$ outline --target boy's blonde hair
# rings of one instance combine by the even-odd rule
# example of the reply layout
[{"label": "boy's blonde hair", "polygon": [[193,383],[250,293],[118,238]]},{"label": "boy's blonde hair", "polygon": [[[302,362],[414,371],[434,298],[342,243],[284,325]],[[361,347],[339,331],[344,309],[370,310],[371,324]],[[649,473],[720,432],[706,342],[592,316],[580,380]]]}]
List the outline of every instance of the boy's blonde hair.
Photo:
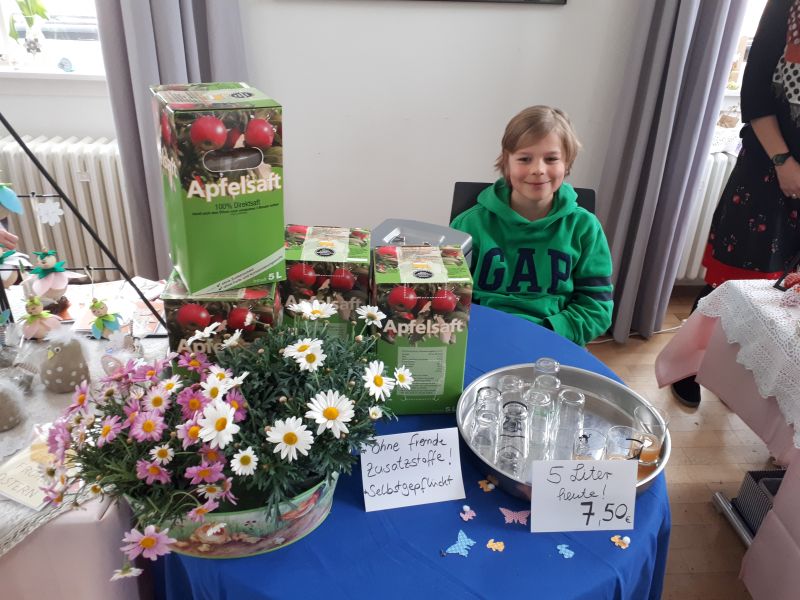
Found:
[{"label": "boy's blonde hair", "polygon": [[552,132],[556,133],[561,139],[566,167],[566,173],[568,174],[581,146],[566,113],[559,109],[543,105],[537,105],[526,108],[511,119],[506,127],[501,144],[502,150],[495,163],[495,167],[507,180],[508,176],[507,162],[509,155],[524,147],[529,146]]}]

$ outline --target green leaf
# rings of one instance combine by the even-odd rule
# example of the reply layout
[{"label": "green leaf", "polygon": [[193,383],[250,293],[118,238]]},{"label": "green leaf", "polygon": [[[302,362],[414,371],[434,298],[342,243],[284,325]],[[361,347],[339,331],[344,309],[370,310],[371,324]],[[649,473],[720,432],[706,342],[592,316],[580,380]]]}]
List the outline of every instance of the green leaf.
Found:
[{"label": "green leaf", "polygon": [[17,42],[19,39],[19,35],[14,24],[14,18],[12,14],[9,18],[9,37]]}]

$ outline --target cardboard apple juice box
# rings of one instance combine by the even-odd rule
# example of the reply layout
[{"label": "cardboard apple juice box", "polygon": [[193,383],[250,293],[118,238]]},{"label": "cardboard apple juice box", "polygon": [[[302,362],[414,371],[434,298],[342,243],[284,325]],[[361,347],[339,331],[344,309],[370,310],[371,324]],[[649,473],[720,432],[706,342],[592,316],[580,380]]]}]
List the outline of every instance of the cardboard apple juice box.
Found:
[{"label": "cardboard apple juice box", "polygon": [[[246,344],[267,335],[272,324],[279,323],[282,317],[281,299],[277,283],[267,284],[218,292],[191,295],[177,273],[173,271],[161,295],[167,324],[170,350],[177,352],[202,352],[213,358],[224,342],[241,329],[240,343]],[[213,323],[220,323],[210,338],[193,342],[188,346],[187,341],[198,331],[202,331]]]},{"label": "cardboard apple juice box", "polygon": [[166,214],[172,261],[190,294],[202,294],[278,281],[284,278],[283,245],[284,211],[283,191],[282,108],[277,102],[243,83],[154,85],[151,89],[158,116],[157,125]]},{"label": "cardboard apple juice box", "polygon": [[411,371],[413,382],[409,391],[395,387],[389,402],[396,414],[446,413],[455,411],[456,404],[462,392],[467,344],[469,314],[472,296],[472,277],[459,246],[381,246],[374,249],[373,301],[387,317],[377,344],[377,357],[385,363],[387,376],[393,377],[395,367],[404,366]]},{"label": "cardboard apple juice box", "polygon": [[282,294],[286,306],[285,319],[300,318],[300,313],[296,314],[288,308],[305,300],[333,303],[337,313],[326,319],[328,331],[340,337],[346,337],[350,335],[354,327],[360,331],[363,326],[363,320],[353,327],[352,322],[358,320],[356,309],[367,303],[369,292],[370,236],[367,229],[319,226],[287,225],[285,233],[286,280],[281,282]]}]

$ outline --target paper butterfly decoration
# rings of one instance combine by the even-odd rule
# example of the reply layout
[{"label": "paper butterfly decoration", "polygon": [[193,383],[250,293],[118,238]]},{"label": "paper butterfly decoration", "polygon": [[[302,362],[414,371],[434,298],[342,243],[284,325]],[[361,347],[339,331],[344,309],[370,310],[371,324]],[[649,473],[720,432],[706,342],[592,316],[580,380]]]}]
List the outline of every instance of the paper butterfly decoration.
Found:
[{"label": "paper butterfly decoration", "polygon": [[574,555],[574,551],[571,550],[567,544],[562,544],[557,546],[558,552],[566,559],[572,558]]},{"label": "paper butterfly decoration", "polygon": [[464,557],[468,557],[469,550],[476,542],[468,537],[462,530],[459,530],[457,542],[446,549],[443,554],[458,554]]},{"label": "paper butterfly decoration", "polygon": [[610,538],[613,543],[618,547],[622,549],[627,549],[631,542],[630,538],[627,536],[621,537],[620,535],[616,535]]},{"label": "paper butterfly decoration", "polygon": [[500,552],[504,551],[505,546],[503,541],[495,541],[494,539],[490,539],[488,542],[486,547],[496,552],[498,551]]},{"label": "paper butterfly decoration", "polygon": [[487,480],[479,480],[478,484],[484,492],[489,492],[495,489],[495,485]]},{"label": "paper butterfly decoration", "polygon": [[500,507],[499,509],[505,518],[505,523],[508,524],[518,523],[522,525],[527,525],[527,521],[530,511],[528,510],[514,512],[509,509]]},{"label": "paper butterfly decoration", "polygon": [[463,512],[460,513],[460,518],[466,522],[474,518],[476,514],[467,504],[462,507]]}]

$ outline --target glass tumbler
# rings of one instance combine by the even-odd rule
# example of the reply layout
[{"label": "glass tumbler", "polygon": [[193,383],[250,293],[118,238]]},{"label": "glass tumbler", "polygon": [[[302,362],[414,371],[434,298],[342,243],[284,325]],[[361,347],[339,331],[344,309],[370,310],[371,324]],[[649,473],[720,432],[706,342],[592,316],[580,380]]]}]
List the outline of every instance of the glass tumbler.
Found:
[{"label": "glass tumbler", "polygon": [[553,400],[555,402],[559,390],[561,386],[560,380],[557,376],[548,374],[537,375],[534,380],[532,389],[541,392],[547,393]]},{"label": "glass tumbler", "polygon": [[558,428],[571,428],[574,433],[583,428],[584,418],[585,396],[581,391],[571,388],[562,388],[558,394]]},{"label": "glass tumbler", "polygon": [[511,399],[507,396],[520,395],[516,393],[508,394],[504,393],[501,423],[499,431],[495,463],[499,469],[509,474],[513,477],[518,478],[523,474],[527,460],[529,435],[528,428],[529,411],[527,405],[520,399]]},{"label": "glass tumbler", "polygon": [[606,435],[602,432],[596,429],[588,428],[583,428],[578,431],[574,438],[574,442],[572,456],[572,460],[602,460],[605,453],[606,441]]},{"label": "glass tumbler", "polygon": [[641,435],[643,445],[639,461],[642,466],[654,466],[658,464],[669,420],[668,414],[661,409],[641,405],[634,408],[634,427]]},{"label": "glass tumbler", "polygon": [[496,447],[498,431],[500,423],[500,393],[496,388],[484,387],[479,390],[477,394],[473,414],[471,437],[472,446],[479,454],[488,460],[493,461]]},{"label": "glass tumbler", "polygon": [[534,363],[534,380],[540,375],[550,375],[558,377],[560,367],[560,363],[553,358],[545,357],[541,357]]},{"label": "glass tumbler", "polygon": [[638,460],[642,450],[643,445],[641,434],[631,427],[627,426],[613,426],[608,431],[606,435],[606,451],[605,456],[606,460]]},{"label": "glass tumbler", "polygon": [[548,446],[553,415],[553,408],[554,404],[549,394],[531,389],[525,393],[524,400],[530,412],[529,427],[530,442],[529,447],[529,460],[545,460]]}]

